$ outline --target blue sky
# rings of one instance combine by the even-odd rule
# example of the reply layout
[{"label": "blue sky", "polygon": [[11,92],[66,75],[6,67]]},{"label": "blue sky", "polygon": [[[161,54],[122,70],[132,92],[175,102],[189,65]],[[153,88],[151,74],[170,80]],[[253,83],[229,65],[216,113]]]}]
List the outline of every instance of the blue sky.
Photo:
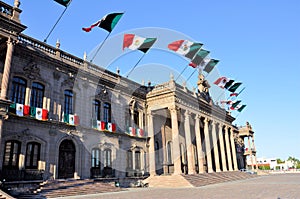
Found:
[{"label": "blue sky", "polygon": [[[220,60],[216,70],[209,77],[211,82],[218,76],[222,75],[241,81],[246,88],[239,97],[248,107],[240,114],[233,113],[234,116],[238,116],[234,123],[243,126],[247,120],[252,124],[255,132],[255,140],[258,153],[258,157],[278,157],[284,159],[291,155],[300,158],[300,153],[298,149],[300,138],[299,116],[300,110],[300,83],[299,79],[300,69],[298,58],[300,54],[300,2],[296,0],[283,1],[275,0],[258,0],[246,1],[230,0],[226,1],[218,0],[205,1],[189,0],[182,1],[158,0],[147,1],[127,0],[98,1],[86,0],[74,0],[46,42],[54,47],[57,39],[61,41],[61,49],[82,58],[85,51],[90,55],[103,40],[107,36],[107,32],[99,28],[95,28],[89,33],[85,33],[80,29],[90,25],[109,13],[125,11],[124,15],[99,53],[106,56],[97,56],[94,63],[101,65],[112,71],[119,67],[123,76],[133,66],[143,54],[139,52],[120,51],[121,46],[118,42],[124,33],[138,33],[146,37],[157,37],[161,41],[145,57],[129,78],[140,82],[142,78],[146,83],[149,79],[154,83],[159,83],[158,75],[167,79],[170,71],[176,75],[185,67],[189,61],[163,48],[163,44],[169,41],[187,38],[204,44],[203,48],[210,51],[210,57]],[[65,8],[52,0],[34,1],[21,1],[21,20],[28,28],[23,32],[32,37],[43,41],[58,18]],[[188,82],[189,87],[196,87],[196,73]],[[143,69],[152,67],[158,73],[142,74]],[[185,79],[194,71],[189,67],[181,79]],[[213,86],[214,93],[222,92]],[[4,1],[13,6],[13,0]],[[116,55],[106,61],[111,53]],[[159,68],[167,73],[158,72]]]}]

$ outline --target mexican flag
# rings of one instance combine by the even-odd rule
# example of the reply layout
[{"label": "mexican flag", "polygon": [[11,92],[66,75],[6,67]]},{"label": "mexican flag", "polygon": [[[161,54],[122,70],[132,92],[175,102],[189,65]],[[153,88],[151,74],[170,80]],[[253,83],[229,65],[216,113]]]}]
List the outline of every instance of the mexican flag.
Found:
[{"label": "mexican flag", "polygon": [[29,116],[30,114],[30,106],[26,105],[23,106],[24,111],[23,112],[24,116]]},{"label": "mexican flag", "polygon": [[224,87],[229,80],[227,77],[221,77],[217,79],[214,83],[216,85],[223,89],[224,89]]},{"label": "mexican flag", "polygon": [[124,13],[110,13],[112,14],[108,14],[98,21],[90,26],[91,27],[83,28],[81,29],[86,32],[90,32],[94,27],[99,27],[106,30],[106,31],[111,32],[114,28]]},{"label": "mexican flag", "polygon": [[116,125],[112,123],[110,123],[108,122],[106,126],[106,129],[111,132],[115,132],[116,130]]},{"label": "mexican flag", "polygon": [[69,115],[69,122],[67,122],[71,125],[74,125],[75,124],[74,121],[75,120],[74,115],[70,114]]},{"label": "mexican flag", "polygon": [[137,131],[137,136],[142,137],[144,136],[144,132],[143,129],[138,128]]},{"label": "mexican flag", "polygon": [[247,105],[243,105],[241,106],[236,110],[239,112],[241,112],[246,106]]},{"label": "mexican flag", "polygon": [[56,2],[66,7],[71,3],[71,0],[53,0]]},{"label": "mexican flag", "polygon": [[42,108],[36,108],[36,111],[35,118],[39,120],[42,120],[42,115],[43,111],[42,113]]},{"label": "mexican flag", "polygon": [[39,120],[48,120],[48,110],[40,108],[35,108],[35,118]]},{"label": "mexican flag", "polygon": [[204,60],[206,56],[211,52],[206,50],[200,49],[191,61],[195,66],[199,66]]},{"label": "mexican flag", "polygon": [[237,89],[242,83],[241,82],[237,82],[233,84],[228,90],[228,91],[233,92],[235,92]]},{"label": "mexican flag", "polygon": [[16,103],[12,103],[14,104],[11,104],[9,108],[9,112],[12,113],[16,114]]},{"label": "mexican flag", "polygon": [[21,116],[23,116],[23,110],[24,112],[23,105],[24,104],[21,104],[17,103],[16,106],[16,115]]},{"label": "mexican flag", "polygon": [[199,51],[203,44],[199,43],[192,42],[188,40],[178,40],[173,42],[167,45],[169,49],[174,51],[179,54],[189,58],[192,59],[198,51]]},{"label": "mexican flag", "polygon": [[208,73],[210,73],[218,63],[219,61],[220,60],[211,59],[210,60],[206,65],[203,70]]},{"label": "mexican flag", "polygon": [[230,109],[232,110],[235,110],[237,106],[238,106],[241,101],[242,100],[239,100],[235,102],[231,105]]},{"label": "mexican flag", "polygon": [[227,89],[234,83],[234,80],[230,79],[225,85],[224,88]]},{"label": "mexican flag", "polygon": [[106,122],[102,121],[97,120],[97,129],[101,131],[105,130],[105,123]]},{"label": "mexican flag", "polygon": [[137,35],[133,34],[124,34],[123,43],[123,50],[126,48],[128,48],[132,50],[139,50],[145,53],[150,49],[157,39],[155,38],[147,38],[141,37]]},{"label": "mexican flag", "polygon": [[129,134],[132,136],[136,136],[136,131],[134,127],[129,127]]}]

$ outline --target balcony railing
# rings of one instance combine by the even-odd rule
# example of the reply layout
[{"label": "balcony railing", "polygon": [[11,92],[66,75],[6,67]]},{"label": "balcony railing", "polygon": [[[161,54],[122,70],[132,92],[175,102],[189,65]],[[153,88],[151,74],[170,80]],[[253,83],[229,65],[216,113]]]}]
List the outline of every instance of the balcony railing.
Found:
[{"label": "balcony railing", "polygon": [[116,132],[116,124],[108,122],[106,122],[98,120],[92,120],[92,128],[96,129],[100,131],[115,132]]},{"label": "balcony railing", "polygon": [[127,126],[126,133],[127,134],[131,136],[140,137],[145,137],[145,135],[144,130],[140,128],[128,127]]}]

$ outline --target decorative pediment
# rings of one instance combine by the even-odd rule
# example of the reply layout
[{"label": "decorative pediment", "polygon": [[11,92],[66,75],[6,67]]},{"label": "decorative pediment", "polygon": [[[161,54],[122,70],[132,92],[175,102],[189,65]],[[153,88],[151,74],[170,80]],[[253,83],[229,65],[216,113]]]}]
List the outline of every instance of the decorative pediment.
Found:
[{"label": "decorative pediment", "polygon": [[25,76],[32,80],[34,80],[39,79],[41,75],[40,74],[40,69],[35,62],[30,62],[27,66],[23,67],[23,69]]}]

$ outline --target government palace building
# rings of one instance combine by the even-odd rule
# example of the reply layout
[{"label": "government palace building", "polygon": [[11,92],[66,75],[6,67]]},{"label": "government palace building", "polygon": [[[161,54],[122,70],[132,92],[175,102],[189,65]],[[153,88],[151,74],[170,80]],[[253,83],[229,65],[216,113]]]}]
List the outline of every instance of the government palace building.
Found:
[{"label": "government palace building", "polygon": [[19,1],[15,0],[14,6],[0,1],[0,78],[1,84],[0,107],[0,179],[11,181],[65,179],[122,178],[183,175],[237,171],[246,168],[246,157],[252,157],[252,169],[256,168],[256,150],[254,144],[254,133],[249,123],[242,127],[233,126],[234,117],[226,110],[212,100],[203,75],[199,74],[198,89],[192,91],[177,83],[171,75],[168,82],[156,85],[142,85],[120,75],[119,71],[111,72],[88,61],[85,55],[82,59],[61,50],[59,42],[54,47],[22,33],[27,27],[20,22],[21,11],[19,7]]}]

